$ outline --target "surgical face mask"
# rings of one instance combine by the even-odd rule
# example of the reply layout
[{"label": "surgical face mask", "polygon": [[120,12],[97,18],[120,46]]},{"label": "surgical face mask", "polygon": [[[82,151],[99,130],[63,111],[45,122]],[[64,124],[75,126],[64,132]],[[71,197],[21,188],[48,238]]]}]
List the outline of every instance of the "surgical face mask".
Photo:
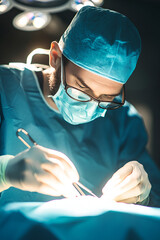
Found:
[{"label": "surgical face mask", "polygon": [[52,97],[53,100],[57,106],[64,119],[69,123],[75,125],[89,122],[99,117],[104,117],[107,110],[98,107],[98,103],[94,101],[86,102],[80,102],[75,100],[68,96],[65,90],[65,87],[63,83],[63,63],[61,59],[61,83],[59,88],[56,94],[53,96],[50,95],[49,97]]}]

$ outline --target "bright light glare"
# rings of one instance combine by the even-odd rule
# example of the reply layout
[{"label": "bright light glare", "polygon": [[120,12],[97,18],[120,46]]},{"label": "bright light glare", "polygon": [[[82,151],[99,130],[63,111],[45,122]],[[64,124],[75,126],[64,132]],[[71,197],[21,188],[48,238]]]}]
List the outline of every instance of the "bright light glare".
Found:
[{"label": "bright light glare", "polygon": [[33,20],[33,24],[37,29],[42,28],[45,23],[45,19],[40,17],[38,17]]},{"label": "bright light glare", "polygon": [[20,27],[23,27],[27,25],[28,19],[27,21],[27,16],[23,16],[25,17],[19,18],[19,20],[17,22]]},{"label": "bright light glare", "polygon": [[0,14],[4,13],[8,11],[9,11],[12,6],[11,7],[11,2],[8,0],[0,0]]},{"label": "bright light glare", "polygon": [[88,6],[94,6],[94,4],[89,0],[75,0],[74,3],[73,2],[71,6],[73,10],[78,11],[84,6],[90,5]]},{"label": "bright light glare", "polygon": [[[82,197],[72,198],[57,200],[50,201],[33,208],[33,212],[32,213],[24,210],[26,208],[21,206],[27,206],[28,203],[15,203],[10,204],[12,205],[8,205],[5,207],[9,210],[15,206],[19,206],[19,210],[27,215],[28,212],[30,218],[32,215],[32,219],[44,219],[42,220],[47,219],[47,221],[61,216],[74,216],[79,217],[90,216],[94,216],[106,213],[107,212],[122,212],[136,215],[147,216],[157,216],[159,219],[160,213],[160,209],[156,208],[147,207],[138,205],[121,203],[117,203],[112,201],[103,201],[102,199],[96,198],[89,196],[84,196]],[[34,203],[29,203],[32,204],[36,204]]]},{"label": "bright light glare", "polygon": [[7,8],[7,5],[0,5],[0,12],[5,12]]},{"label": "bright light glare", "polygon": [[102,5],[104,1],[102,0],[92,0],[93,3],[98,6]]},{"label": "bright light glare", "polygon": [[51,16],[45,13],[35,11],[33,12],[24,12],[16,16],[13,21],[13,25],[18,29],[26,31],[32,31],[39,30],[47,26],[51,19]]}]

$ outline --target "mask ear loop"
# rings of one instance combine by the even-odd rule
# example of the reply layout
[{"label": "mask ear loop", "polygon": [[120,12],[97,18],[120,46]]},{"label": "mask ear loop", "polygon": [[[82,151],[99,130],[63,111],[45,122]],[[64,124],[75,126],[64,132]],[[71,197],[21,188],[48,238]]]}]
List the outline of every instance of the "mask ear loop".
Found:
[{"label": "mask ear loop", "polygon": [[63,59],[63,55],[62,53],[61,60],[61,82],[64,88],[65,88],[64,81],[64,68]]}]

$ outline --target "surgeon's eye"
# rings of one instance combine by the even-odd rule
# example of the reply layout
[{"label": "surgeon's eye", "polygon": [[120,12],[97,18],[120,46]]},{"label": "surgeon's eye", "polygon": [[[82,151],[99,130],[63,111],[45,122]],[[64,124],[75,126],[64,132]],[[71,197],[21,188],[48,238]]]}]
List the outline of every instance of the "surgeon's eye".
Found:
[{"label": "surgeon's eye", "polygon": [[106,100],[111,101],[113,101],[115,97],[111,96],[108,96],[106,99]]},{"label": "surgeon's eye", "polygon": [[78,83],[78,82],[75,83],[81,88],[85,89],[87,87],[83,85]]}]

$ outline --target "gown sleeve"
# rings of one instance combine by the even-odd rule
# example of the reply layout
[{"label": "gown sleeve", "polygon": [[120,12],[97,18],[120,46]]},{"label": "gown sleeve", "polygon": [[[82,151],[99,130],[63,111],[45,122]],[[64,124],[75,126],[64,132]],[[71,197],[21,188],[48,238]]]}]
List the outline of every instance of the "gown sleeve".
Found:
[{"label": "gown sleeve", "polygon": [[121,123],[120,134],[120,150],[118,164],[118,168],[122,167],[127,162],[135,160],[139,162],[143,165],[145,170],[147,173],[152,186],[149,198],[149,202],[148,205],[154,207],[160,207],[160,171],[146,149],[146,145],[148,140],[148,138],[144,124],[142,119],[135,109],[132,105],[127,105],[129,106],[125,108],[125,112],[126,111],[121,120],[122,125]]},{"label": "gown sleeve", "polygon": [[[11,155],[0,155],[0,195],[1,197],[1,192],[5,190],[9,187],[11,186],[6,183],[6,179],[4,182],[5,176],[5,171],[8,161],[12,158],[14,157]],[[3,70],[2,72],[1,70],[0,75],[0,129],[2,126],[1,127],[3,119],[4,118],[2,108],[2,103],[1,98],[3,93],[3,89],[1,79]],[[0,71],[2,67],[3,68],[5,67],[0,66],[0,67]],[[1,145],[1,141],[0,143]],[[5,185],[4,183],[5,181]]]}]

